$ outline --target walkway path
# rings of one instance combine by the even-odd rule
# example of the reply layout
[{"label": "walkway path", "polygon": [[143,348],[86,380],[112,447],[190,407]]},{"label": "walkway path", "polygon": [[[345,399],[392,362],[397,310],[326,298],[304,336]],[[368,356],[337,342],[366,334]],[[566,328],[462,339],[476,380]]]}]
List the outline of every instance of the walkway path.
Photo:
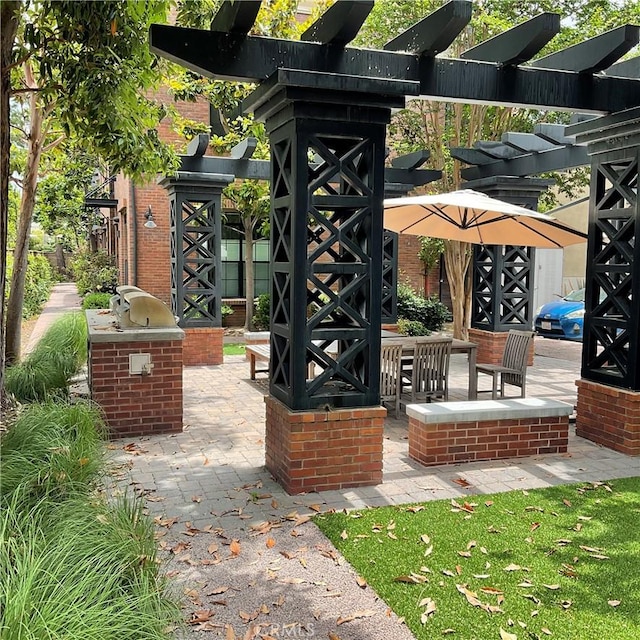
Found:
[{"label": "walkway path", "polygon": [[80,309],[81,305],[81,299],[77,292],[75,283],[59,283],[54,286],[50,297],[36,323],[30,336],[23,356],[32,351],[39,340],[53,322],[62,315],[70,311]]},{"label": "walkway path", "polygon": [[[406,418],[387,419],[384,446],[384,480],[380,486],[293,496],[287,495],[264,468],[264,427],[266,382],[250,382],[248,363],[240,356],[226,358],[223,366],[193,367],[185,370],[185,428],[182,434],[115,441],[110,446],[119,470],[121,488],[130,485],[147,497],[147,507],[157,519],[163,558],[168,561],[167,569],[185,601],[185,617],[198,616],[201,622],[190,626],[180,637],[308,637],[362,640],[409,639],[411,635],[369,587],[360,588],[350,567],[308,519],[314,512],[417,502],[536,487],[640,475],[640,460],[605,449],[571,434],[568,454],[424,468],[407,457]],[[579,362],[536,356],[536,366],[530,370],[529,395],[545,395],[575,401],[575,380],[579,375]],[[452,367],[452,388],[464,393],[466,363],[463,359]],[[365,611],[368,615],[337,626],[338,617]],[[465,488],[454,482],[462,477],[470,484]],[[225,625],[232,625],[236,636],[229,635]]]}]

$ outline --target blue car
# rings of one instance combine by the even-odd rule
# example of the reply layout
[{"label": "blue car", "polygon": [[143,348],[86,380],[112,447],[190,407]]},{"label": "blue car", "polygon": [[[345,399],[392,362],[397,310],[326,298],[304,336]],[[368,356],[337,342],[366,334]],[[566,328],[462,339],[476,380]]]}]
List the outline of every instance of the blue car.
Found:
[{"label": "blue car", "polygon": [[581,341],[583,336],[583,325],[585,309],[585,288],[573,291],[559,300],[545,304],[537,311],[534,321],[534,327],[537,334],[544,337],[555,338],[560,338]]}]

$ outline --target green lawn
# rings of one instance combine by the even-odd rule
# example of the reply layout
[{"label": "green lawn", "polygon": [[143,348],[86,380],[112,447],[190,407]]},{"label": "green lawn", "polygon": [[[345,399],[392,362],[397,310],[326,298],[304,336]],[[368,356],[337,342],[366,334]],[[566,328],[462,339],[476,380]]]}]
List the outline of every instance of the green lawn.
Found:
[{"label": "green lawn", "polygon": [[223,354],[231,356],[232,355],[245,355],[245,344],[237,343],[232,343],[228,344],[223,344]]},{"label": "green lawn", "polygon": [[431,639],[443,636],[468,640],[534,640],[538,638],[618,640],[640,638],[640,477],[594,484],[590,483],[491,495],[474,495],[456,500],[317,515],[315,521],[358,572],[406,623],[417,638]]}]

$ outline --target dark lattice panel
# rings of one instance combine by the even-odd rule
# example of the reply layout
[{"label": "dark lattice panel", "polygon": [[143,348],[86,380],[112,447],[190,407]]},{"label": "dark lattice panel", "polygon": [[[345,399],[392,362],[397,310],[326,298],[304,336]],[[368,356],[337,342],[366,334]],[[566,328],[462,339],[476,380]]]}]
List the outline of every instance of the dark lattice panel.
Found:
[{"label": "dark lattice panel", "polygon": [[382,269],[382,322],[391,324],[397,322],[397,285],[398,263],[398,234],[384,229],[383,238]]},{"label": "dark lattice panel", "polygon": [[476,245],[474,250],[472,313],[471,327],[492,331],[507,331],[511,329],[530,328],[532,315],[533,267],[533,248],[506,246],[488,246]]},{"label": "dark lattice panel", "polygon": [[293,408],[372,406],[379,403],[379,340],[381,308],[381,261],[371,259],[382,252],[382,184],[384,127],[351,123],[299,121],[279,128],[272,136],[272,284],[271,393]]},{"label": "dark lattice panel", "polygon": [[171,196],[171,261],[172,307],[182,327],[210,327],[221,326],[221,304],[219,290],[220,259],[218,254],[220,245],[220,195],[200,194],[183,195],[179,192]]},{"label": "dark lattice panel", "polygon": [[583,378],[610,385],[640,391],[640,342],[639,338],[640,312],[640,246],[637,241],[640,234],[640,202],[638,198],[638,168],[640,151],[636,148],[623,152],[614,152],[598,156],[593,160],[591,183],[591,195],[587,257],[586,289],[582,373]]}]

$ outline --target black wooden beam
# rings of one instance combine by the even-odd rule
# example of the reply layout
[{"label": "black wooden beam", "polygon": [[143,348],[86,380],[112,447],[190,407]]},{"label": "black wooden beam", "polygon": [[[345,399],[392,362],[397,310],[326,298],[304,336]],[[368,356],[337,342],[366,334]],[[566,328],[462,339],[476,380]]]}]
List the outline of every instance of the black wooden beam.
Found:
[{"label": "black wooden beam", "polygon": [[625,25],[534,61],[529,66],[539,69],[550,69],[571,71],[581,73],[596,73],[606,69],[615,63],[624,55],[640,42],[640,27],[633,25]]},{"label": "black wooden beam", "polygon": [[640,79],[640,56],[636,56],[636,57],[617,63],[604,70],[605,75],[614,76]]},{"label": "black wooden beam", "polygon": [[453,158],[467,164],[478,165],[483,165],[493,163],[495,163],[495,158],[489,156],[477,149],[462,147],[450,147],[450,153]]},{"label": "black wooden beam", "polygon": [[199,157],[204,155],[208,147],[210,139],[209,135],[205,133],[199,133],[188,143],[186,152],[186,156]]},{"label": "black wooden beam", "polygon": [[568,146],[534,154],[522,155],[511,159],[492,162],[478,166],[468,167],[461,170],[461,177],[467,180],[473,180],[497,176],[517,176],[521,177],[537,175],[541,173],[583,166],[589,164],[589,159],[586,146]]},{"label": "black wooden beam", "polygon": [[472,14],[472,2],[465,0],[452,0],[429,15],[384,45],[384,49],[388,51],[397,51],[417,53],[432,56],[447,49],[459,34],[470,21]]},{"label": "black wooden beam", "polygon": [[237,144],[231,149],[230,156],[233,159],[247,160],[251,158],[257,146],[257,138],[250,137],[243,140]]},{"label": "black wooden beam", "polygon": [[490,104],[605,113],[624,110],[640,104],[640,80],[519,67],[503,67],[495,63],[443,58],[432,58],[396,52],[335,47],[312,43],[245,36],[162,25],[152,25],[150,35],[152,51],[207,77],[245,82],[262,81],[271,76],[279,67],[347,75],[414,81],[420,81],[420,96],[430,99],[458,102],[479,102]]},{"label": "black wooden beam", "polygon": [[[267,160],[236,159],[228,157],[208,156],[199,157],[181,156],[181,164],[180,171],[185,172],[219,174],[232,174],[237,178],[246,179],[271,180],[271,163]],[[385,183],[403,184],[408,186],[408,190],[441,179],[443,171],[430,169],[417,169],[413,170],[398,168],[385,168]]]},{"label": "black wooden beam", "polygon": [[415,152],[396,157],[391,161],[392,167],[413,170],[418,168],[424,164],[430,157],[430,150],[421,150]]},{"label": "black wooden beam", "polygon": [[355,38],[374,5],[373,0],[337,0],[337,2],[333,5],[301,35],[301,40],[325,44],[332,44],[340,46],[345,46]]},{"label": "black wooden beam", "polygon": [[551,143],[558,145],[570,145],[575,144],[575,136],[566,136],[566,125],[551,123],[541,123],[534,126],[534,134],[539,137]]},{"label": "black wooden beam", "polygon": [[558,146],[557,144],[548,141],[531,133],[507,132],[501,136],[501,142],[514,149],[522,154],[531,153],[536,153],[549,150]]},{"label": "black wooden beam", "polygon": [[216,31],[239,34],[247,34],[253,26],[261,5],[261,0],[244,0],[240,1],[236,0],[224,0],[218,11],[213,19],[210,27],[212,31]]},{"label": "black wooden beam", "polygon": [[530,60],[556,35],[560,32],[560,15],[552,13],[543,13],[500,34],[462,53],[460,57],[464,59],[498,63],[506,65],[517,65]]},{"label": "black wooden beam", "polygon": [[496,159],[508,159],[522,154],[522,153],[502,142],[494,141],[477,141],[474,145],[474,147],[487,155]]},{"label": "black wooden beam", "polygon": [[421,58],[420,63],[420,96],[429,99],[456,102],[476,102],[495,105],[530,107],[536,108],[603,113],[621,111],[640,104],[640,81],[631,79],[525,67],[502,67],[497,64],[444,58]]}]

